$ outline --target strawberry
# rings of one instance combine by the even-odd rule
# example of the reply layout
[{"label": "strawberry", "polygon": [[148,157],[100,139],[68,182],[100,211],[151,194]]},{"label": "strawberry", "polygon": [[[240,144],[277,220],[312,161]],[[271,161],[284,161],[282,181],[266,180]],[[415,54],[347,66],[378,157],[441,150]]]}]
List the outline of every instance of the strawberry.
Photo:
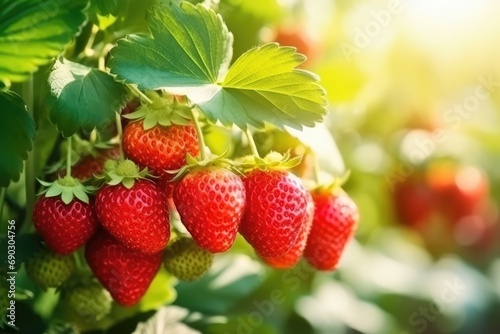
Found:
[{"label": "strawberry", "polygon": [[117,239],[125,245],[130,248],[146,254],[155,254],[162,250],[167,244],[170,237],[170,232],[169,215],[165,197],[161,190],[151,181],[141,179],[134,182],[132,187],[128,188],[124,184],[111,185],[107,185],[100,189],[96,196],[95,205],[95,210],[98,218],[105,229]]},{"label": "strawberry", "polygon": [[130,306],[136,304],[145,293],[161,265],[163,256],[163,252],[159,252],[155,254],[148,255],[129,249],[105,231],[100,231],[86,244],[85,255],[88,264],[97,278],[101,283],[110,293],[114,300],[122,306]]},{"label": "strawberry", "polygon": [[[103,172],[104,164],[108,159],[115,160],[120,158],[119,148],[118,146],[106,149],[97,149],[93,154],[89,154],[85,155],[75,164],[71,168],[71,175],[76,178],[82,181],[86,181]],[[66,171],[67,170],[63,169],[58,172],[58,176],[62,177],[66,175]]]},{"label": "strawberry", "polygon": [[84,245],[90,238],[98,228],[98,223],[93,208],[93,202],[86,203],[78,199],[73,200],[67,204],[62,200],[61,196],[47,197],[46,194],[39,197],[36,202],[33,209],[33,220],[35,228],[45,241],[48,247],[57,254],[69,254]]},{"label": "strawberry", "polygon": [[245,190],[244,185],[240,178],[230,171],[221,167],[210,167],[193,169],[180,181],[174,190],[174,202],[183,223],[197,244],[202,248],[214,253],[227,251],[234,242],[245,207]]},{"label": "strawberry", "polygon": [[424,223],[429,220],[432,214],[436,199],[431,189],[429,189],[417,175],[413,175],[402,182],[395,185],[394,192],[395,211],[399,220],[403,223],[414,228],[419,228]]},{"label": "strawberry", "polygon": [[70,308],[79,316],[83,318],[87,321],[91,321],[92,322],[100,320],[110,312],[112,304],[112,299],[108,291],[103,288],[98,282],[91,282],[86,284],[79,284],[72,287],[69,290],[65,291],[65,300]]},{"label": "strawberry", "polygon": [[307,204],[307,192],[299,178],[289,172],[281,170],[262,170],[257,168],[246,174],[244,178],[247,205],[239,230],[249,244],[253,246],[258,255],[265,257],[279,257],[291,249],[303,227]]},{"label": "strawberry", "polygon": [[73,256],[69,255],[61,255],[53,253],[48,249],[44,249],[36,254],[35,257],[30,259],[26,262],[25,267],[27,274],[35,283],[44,289],[51,287],[56,288],[66,281],[71,275],[76,268]]},{"label": "strawberry", "polygon": [[168,199],[172,199],[173,195],[174,189],[177,183],[176,181],[172,181],[173,177],[173,175],[164,175],[156,180],[156,183],[164,193],[167,198]]},{"label": "strawberry", "polygon": [[85,156],[73,166],[71,170],[72,176],[80,180],[84,181],[90,179],[95,175],[103,173],[104,164],[108,159],[115,160],[120,158],[119,147],[112,147],[114,148],[98,150],[96,155],[89,155]]},{"label": "strawberry", "polygon": [[307,193],[307,205],[306,214],[304,217],[304,223],[302,229],[299,234],[299,236],[290,250],[286,253],[284,255],[272,258],[270,257],[262,257],[263,261],[270,266],[279,269],[289,269],[296,265],[300,259],[304,251],[313,221],[315,208],[314,206],[314,202],[310,193]]},{"label": "strawberry", "polygon": [[314,218],[311,230],[304,253],[305,259],[315,268],[319,270],[333,270],[337,267],[338,262],[346,244],[354,234],[359,218],[358,210],[356,205],[348,195],[344,193],[335,194],[330,189],[319,189],[311,193],[315,204],[315,211]]},{"label": "strawberry", "polygon": [[129,158],[138,164],[146,167],[160,176],[165,175],[167,170],[175,170],[181,168],[186,162],[186,153],[196,156],[199,151],[199,147],[195,128],[192,124],[186,125],[177,125],[173,124],[168,126],[157,125],[150,129],[145,130],[143,121],[129,123],[125,128],[123,136],[123,147],[126,154]]},{"label": "strawberry", "polygon": [[172,242],[166,249],[164,259],[164,263],[166,270],[179,279],[185,281],[192,281],[197,279],[204,275],[210,268],[213,262],[213,254],[199,247],[194,240],[188,237],[180,237]]}]

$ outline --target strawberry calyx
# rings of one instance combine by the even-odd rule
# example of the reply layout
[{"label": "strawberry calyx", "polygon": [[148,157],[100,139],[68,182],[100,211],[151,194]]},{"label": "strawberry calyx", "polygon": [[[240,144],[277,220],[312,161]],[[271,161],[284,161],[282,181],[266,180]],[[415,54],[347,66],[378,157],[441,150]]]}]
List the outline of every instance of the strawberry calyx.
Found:
[{"label": "strawberry calyx", "polygon": [[67,175],[62,178],[58,178],[55,182],[49,182],[38,180],[41,184],[47,188],[38,194],[39,195],[44,194],[45,197],[51,197],[60,196],[62,200],[65,204],[71,203],[75,197],[81,201],[85,203],[89,203],[89,198],[88,194],[93,193],[96,189],[95,187],[86,185],[84,186],[79,180],[68,175]]},{"label": "strawberry calyx", "polygon": [[140,170],[138,166],[131,160],[126,159],[121,161],[111,160],[106,161],[104,165],[104,174],[96,177],[99,180],[105,180],[106,184],[113,186],[121,183],[128,189],[132,188],[136,180],[141,179],[145,179],[148,177],[154,177],[149,174],[147,168]]},{"label": "strawberry calyx", "polygon": [[303,156],[299,156],[291,158],[290,152],[289,151],[284,154],[279,153],[274,151],[270,151],[264,158],[254,155],[249,155],[242,158],[240,166],[243,172],[248,172],[252,170],[257,168],[263,171],[270,170],[287,170],[297,166],[300,162]]},{"label": "strawberry calyx", "polygon": [[171,174],[175,174],[175,175],[170,182],[174,182],[179,180],[186,174],[190,172],[195,170],[200,169],[211,167],[218,167],[223,168],[236,173],[243,175],[239,169],[240,163],[227,158],[229,150],[218,156],[213,155],[205,159],[197,159],[187,152],[186,157],[186,164],[181,168],[177,170],[166,171]]},{"label": "strawberry calyx", "polygon": [[336,177],[329,175],[329,180],[325,181],[318,182],[310,180],[307,181],[307,187],[310,192],[323,193],[328,193],[335,194],[346,193],[341,187],[346,183],[350,176],[350,171],[346,171],[343,175]]},{"label": "strawberry calyx", "polygon": [[160,92],[150,91],[145,94],[151,101],[152,103],[144,104],[135,111],[129,114],[123,115],[123,117],[133,121],[143,121],[143,126],[146,131],[158,125],[167,127],[172,124],[183,125],[189,125],[191,121],[190,107],[180,101],[179,97]]}]

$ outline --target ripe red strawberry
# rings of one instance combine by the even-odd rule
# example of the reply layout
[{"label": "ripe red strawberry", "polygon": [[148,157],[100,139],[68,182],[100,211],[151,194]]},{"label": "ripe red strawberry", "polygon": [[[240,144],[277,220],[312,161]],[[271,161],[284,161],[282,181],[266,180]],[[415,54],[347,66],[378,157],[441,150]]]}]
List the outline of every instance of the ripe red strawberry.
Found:
[{"label": "ripe red strawberry", "polygon": [[126,247],[106,232],[102,230],[97,233],[87,244],[85,251],[85,257],[90,267],[97,278],[101,283],[110,293],[115,301],[121,305],[126,306],[134,305],[144,295],[162,263],[163,252],[159,252],[155,254],[149,255],[134,251]]},{"label": "ripe red strawberry", "polygon": [[284,255],[272,258],[270,257],[261,257],[264,262],[270,266],[279,269],[287,269],[291,268],[297,264],[303,254],[312,225],[313,220],[315,211],[314,202],[310,193],[307,193],[307,205],[306,214],[304,217],[304,223],[302,229],[299,234],[298,238],[290,250],[286,253]]},{"label": "ripe red strawberry", "polygon": [[199,147],[197,139],[196,131],[193,125],[184,126],[175,124],[165,127],[157,125],[148,130],[144,130],[143,121],[130,123],[124,128],[123,141],[124,151],[129,158],[138,164],[149,168],[150,170],[159,175],[165,175],[167,170],[175,170],[181,168],[186,162],[186,154],[189,153],[193,156],[197,155],[199,151]]},{"label": "ripe red strawberry", "polygon": [[278,257],[289,251],[297,239],[299,234],[303,227],[307,204],[307,192],[300,179],[287,171],[254,169],[244,177],[247,204],[239,231],[260,256],[269,257]]},{"label": "ripe red strawberry", "polygon": [[173,196],[174,189],[178,182],[172,180],[175,175],[168,175],[168,174],[161,177],[156,180],[156,183],[164,193],[167,198],[167,199],[171,199]]},{"label": "ripe red strawberry", "polygon": [[52,197],[47,197],[43,195],[37,199],[33,209],[33,219],[35,228],[45,241],[48,247],[54,252],[60,254],[69,254],[84,245],[92,236],[98,228],[98,223],[95,215],[92,201],[87,204],[75,198],[69,204],[65,204],[62,200],[60,196]]},{"label": "ripe red strawberry", "polygon": [[398,219],[403,223],[414,228],[419,228],[421,225],[429,220],[433,212],[433,208],[436,203],[435,194],[423,182],[417,175],[413,175],[402,182],[395,185],[393,196],[395,204],[395,209]]},{"label": "ripe red strawberry", "polygon": [[174,202],[183,223],[197,244],[202,248],[214,253],[227,251],[234,242],[245,206],[245,188],[240,178],[232,172],[220,167],[196,168],[185,176],[174,189]]},{"label": "ripe red strawberry", "polygon": [[308,262],[315,268],[319,270],[332,270],[336,268],[341,255],[347,242],[353,235],[355,231],[359,217],[357,206],[347,194],[343,193],[335,194],[328,190],[318,190],[312,193],[315,206],[315,211],[313,223],[304,254]]},{"label": "ripe red strawberry", "polygon": [[487,205],[489,189],[488,180],[484,174],[477,168],[470,166],[462,166],[452,163],[437,163],[428,167],[426,178],[426,182],[430,190],[434,193],[437,200],[438,210],[442,211],[452,224],[457,223],[461,218],[482,213]]},{"label": "ripe red strawberry", "polygon": [[129,189],[122,184],[114,185],[107,185],[100,189],[96,196],[95,209],[98,218],[105,229],[117,239],[125,245],[130,248],[146,254],[154,254],[163,249],[168,243],[170,236],[170,232],[169,215],[165,197],[162,191],[152,182],[148,180],[136,180],[133,186]]}]

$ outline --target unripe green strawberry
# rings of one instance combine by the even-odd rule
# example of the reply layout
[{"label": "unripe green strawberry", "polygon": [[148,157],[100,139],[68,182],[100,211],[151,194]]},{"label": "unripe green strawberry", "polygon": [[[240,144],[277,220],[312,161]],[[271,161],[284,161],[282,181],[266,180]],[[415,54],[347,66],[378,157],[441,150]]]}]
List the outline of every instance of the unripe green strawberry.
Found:
[{"label": "unripe green strawberry", "polygon": [[65,322],[58,320],[50,324],[49,329],[48,327],[44,333],[45,334],[79,334],[81,333],[76,324]]},{"label": "unripe green strawberry", "polygon": [[34,258],[30,259],[26,262],[26,271],[29,277],[38,285],[44,289],[52,287],[55,288],[59,286],[69,278],[75,269],[75,263],[72,255],[62,255],[56,254],[47,249],[45,249],[36,254]]},{"label": "unripe green strawberry", "polygon": [[164,263],[166,270],[179,279],[185,281],[192,281],[197,279],[204,275],[210,268],[213,262],[213,254],[201,248],[190,237],[181,237],[175,240],[167,247],[164,258]]},{"label": "unripe green strawberry", "polygon": [[65,298],[69,306],[75,313],[86,321],[92,322],[100,320],[110,312],[112,304],[112,298],[109,292],[105,289],[97,282],[92,282],[85,284],[79,284],[69,289],[66,293]]}]

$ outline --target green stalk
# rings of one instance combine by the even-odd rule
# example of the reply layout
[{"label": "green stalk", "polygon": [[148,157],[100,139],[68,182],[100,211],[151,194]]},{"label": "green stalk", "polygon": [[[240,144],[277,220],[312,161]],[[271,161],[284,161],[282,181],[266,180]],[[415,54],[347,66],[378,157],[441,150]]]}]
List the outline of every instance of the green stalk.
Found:
[{"label": "green stalk", "polygon": [[314,180],[317,185],[320,185],[320,173],[321,173],[318,160],[316,154],[313,154],[313,158],[314,162],[313,167],[313,174]]},{"label": "green stalk", "polygon": [[[35,190],[35,164],[34,159],[36,146],[33,144],[33,149],[28,153],[28,157],[25,163],[25,178],[26,200],[26,216],[20,231],[20,233],[32,231],[32,213],[36,195]],[[34,101],[33,82],[33,78],[31,75],[30,78],[22,84],[22,91],[23,99],[26,105],[29,114],[34,120]]]},{"label": "green stalk", "polygon": [[72,146],[72,136],[69,136],[67,140],[67,149],[66,174],[67,176],[71,176],[71,168],[72,164],[71,160]]},{"label": "green stalk", "polygon": [[115,116],[116,124],[118,139],[119,149],[120,159],[122,162],[125,158],[123,147],[123,132],[121,120],[121,117],[119,113],[116,113]]},{"label": "green stalk", "polygon": [[129,88],[137,95],[143,100],[147,102],[148,104],[152,104],[153,102],[152,100],[143,93],[136,87],[133,85],[128,85]]},{"label": "green stalk", "polygon": [[254,140],[251,132],[248,128],[245,132],[245,134],[247,138],[248,144],[250,148],[253,155],[260,158],[260,156]]},{"label": "green stalk", "polygon": [[205,148],[205,143],[201,127],[195,114],[193,108],[190,108],[190,112],[196,131],[200,150],[200,154],[202,161],[204,161],[208,159],[207,154]]}]

